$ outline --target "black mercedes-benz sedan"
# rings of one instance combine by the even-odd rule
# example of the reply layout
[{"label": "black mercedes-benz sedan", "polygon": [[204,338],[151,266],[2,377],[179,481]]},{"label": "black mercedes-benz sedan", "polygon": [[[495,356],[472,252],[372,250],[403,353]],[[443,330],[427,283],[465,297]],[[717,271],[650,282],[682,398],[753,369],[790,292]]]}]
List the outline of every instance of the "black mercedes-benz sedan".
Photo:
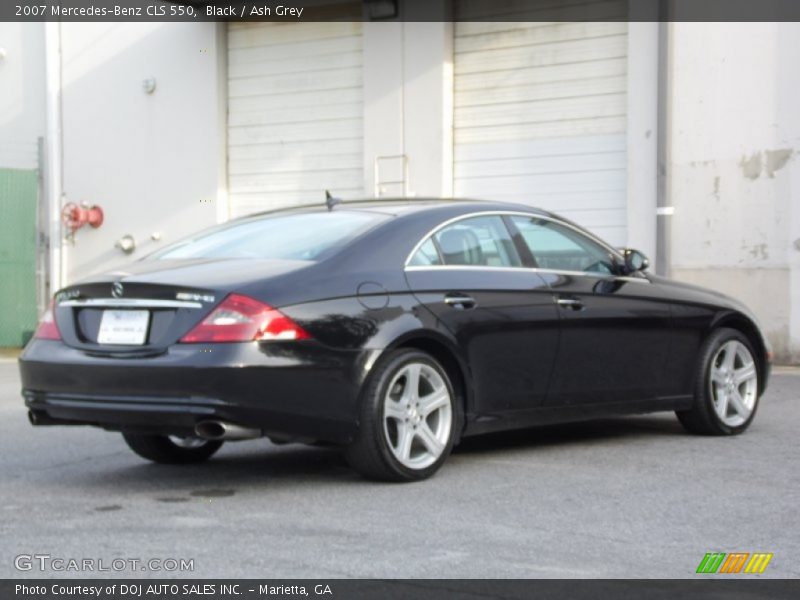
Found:
[{"label": "black mercedes-benz sedan", "polygon": [[267,437],[277,442],[333,443],[342,447],[351,465],[365,476],[388,480],[419,480],[434,474],[462,436],[626,413],[673,411],[690,432],[717,435],[739,434],[751,424],[769,375],[772,352],[749,310],[723,294],[649,275],[647,259],[635,249],[617,250],[567,219],[525,206],[474,201],[408,200],[359,202],[272,212],[233,220],[163,249],[118,271],[87,279],[60,290],[20,359],[24,398],[33,425],[92,425],[120,432],[134,453],[161,463],[191,463],[208,459],[225,441]]}]

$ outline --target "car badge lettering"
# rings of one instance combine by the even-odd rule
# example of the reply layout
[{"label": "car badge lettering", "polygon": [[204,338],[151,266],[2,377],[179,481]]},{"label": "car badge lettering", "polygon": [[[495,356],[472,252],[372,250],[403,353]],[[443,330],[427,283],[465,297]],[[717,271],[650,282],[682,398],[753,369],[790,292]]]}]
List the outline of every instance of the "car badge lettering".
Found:
[{"label": "car badge lettering", "polygon": [[68,300],[80,297],[82,293],[77,289],[73,289],[71,290],[67,290],[59,292],[56,296],[56,302],[61,303]]},{"label": "car badge lettering", "polygon": [[176,300],[189,301],[197,301],[210,303],[215,301],[215,296],[211,295],[194,293],[188,292],[180,292],[176,293]]}]

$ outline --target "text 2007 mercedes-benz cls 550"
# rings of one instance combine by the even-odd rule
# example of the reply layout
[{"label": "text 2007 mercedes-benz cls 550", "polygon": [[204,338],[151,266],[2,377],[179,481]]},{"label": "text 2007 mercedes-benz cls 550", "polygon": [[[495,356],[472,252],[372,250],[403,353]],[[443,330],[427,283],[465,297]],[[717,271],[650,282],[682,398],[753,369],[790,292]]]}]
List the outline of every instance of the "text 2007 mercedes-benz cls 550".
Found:
[{"label": "text 2007 mercedes-benz cls 550", "polygon": [[267,213],[234,220],[163,249],[118,271],[79,282],[60,290],[20,359],[24,397],[33,425],[84,424],[121,432],[134,452],[155,462],[184,463],[207,460],[225,441],[267,436],[274,440],[340,444],[353,467],[369,477],[391,480],[419,480],[436,472],[460,438],[474,434],[625,413],[675,411],[686,428],[695,433],[725,435],[743,432],[752,421],[769,376],[771,351],[750,312],[738,302],[714,292],[647,274],[647,258],[633,249],[616,250],[577,225],[550,213],[519,205],[471,201],[418,200],[353,203]]}]

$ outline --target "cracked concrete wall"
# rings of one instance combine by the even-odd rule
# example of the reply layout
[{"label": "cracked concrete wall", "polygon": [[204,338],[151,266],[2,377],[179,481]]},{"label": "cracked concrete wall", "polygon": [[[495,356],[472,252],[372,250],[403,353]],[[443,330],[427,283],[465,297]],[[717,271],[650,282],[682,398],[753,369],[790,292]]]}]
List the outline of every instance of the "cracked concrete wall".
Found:
[{"label": "cracked concrete wall", "polygon": [[671,218],[670,259],[673,277],[714,288],[744,301],[757,314],[781,362],[800,362],[800,165],[800,117],[796,102],[800,94],[800,23],[673,23],[670,56],[671,96],[669,166],[669,200],[676,210]]}]

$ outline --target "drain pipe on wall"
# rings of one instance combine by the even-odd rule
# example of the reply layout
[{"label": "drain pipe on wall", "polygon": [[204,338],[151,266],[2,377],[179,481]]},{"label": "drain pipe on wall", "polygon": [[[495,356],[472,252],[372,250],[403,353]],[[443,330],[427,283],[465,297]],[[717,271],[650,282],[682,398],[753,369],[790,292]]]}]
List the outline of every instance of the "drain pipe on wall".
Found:
[{"label": "drain pipe on wall", "polygon": [[[656,220],[656,261],[655,270],[658,275],[669,277],[671,270],[670,242],[671,238],[671,224],[674,207],[670,205],[671,196],[669,186],[670,134],[671,97],[672,92],[670,62],[671,40],[671,27],[666,14],[662,12],[659,24],[658,45],[658,78],[657,129],[657,197]],[[668,8],[662,4],[662,11]]]},{"label": "drain pipe on wall", "polygon": [[45,170],[44,187],[47,198],[47,214],[49,250],[48,279],[48,297],[66,284],[66,261],[67,245],[62,231],[61,214],[64,194],[63,187],[63,142],[62,119],[62,71],[61,22],[45,22],[46,105],[46,131],[44,153]]}]

